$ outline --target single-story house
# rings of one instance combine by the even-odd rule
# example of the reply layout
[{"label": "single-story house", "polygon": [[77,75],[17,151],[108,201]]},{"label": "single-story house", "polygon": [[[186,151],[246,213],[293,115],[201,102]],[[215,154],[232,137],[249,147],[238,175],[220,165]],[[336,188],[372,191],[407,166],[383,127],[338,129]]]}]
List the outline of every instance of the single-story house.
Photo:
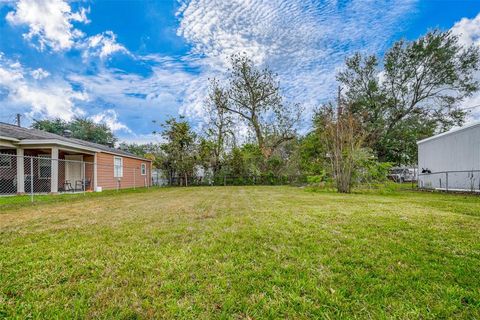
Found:
[{"label": "single-story house", "polygon": [[0,122],[0,156],[0,190],[0,194],[16,193],[21,194],[30,192],[33,187],[33,192],[52,193],[83,190],[90,191],[99,191],[109,189],[126,188],[150,186],[152,182],[151,173],[152,161],[118,149],[99,144],[34,129],[26,128]]},{"label": "single-story house", "polygon": [[445,190],[472,191],[476,191],[480,190],[480,122],[478,122],[448,131],[417,142],[418,148],[419,187],[424,188]]}]

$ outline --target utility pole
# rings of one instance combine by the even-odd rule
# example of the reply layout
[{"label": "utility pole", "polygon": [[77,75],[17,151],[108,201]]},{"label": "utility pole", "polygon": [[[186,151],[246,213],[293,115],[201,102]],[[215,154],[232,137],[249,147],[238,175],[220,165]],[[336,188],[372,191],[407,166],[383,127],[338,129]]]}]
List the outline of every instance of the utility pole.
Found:
[{"label": "utility pole", "polygon": [[21,127],[21,115],[22,114],[18,113],[16,115],[16,122],[18,127]]}]

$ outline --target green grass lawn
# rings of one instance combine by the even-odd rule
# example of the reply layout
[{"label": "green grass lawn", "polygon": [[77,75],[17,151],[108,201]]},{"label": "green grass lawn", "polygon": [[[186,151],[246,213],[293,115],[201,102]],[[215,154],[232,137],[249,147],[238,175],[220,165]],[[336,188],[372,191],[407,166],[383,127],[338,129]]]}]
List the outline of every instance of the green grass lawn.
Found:
[{"label": "green grass lawn", "polygon": [[480,197],[404,191],[372,191],[347,195],[292,187],[187,187],[70,198],[66,201],[0,208],[0,318],[180,318],[201,319],[224,318],[238,319],[377,318],[480,318]]}]

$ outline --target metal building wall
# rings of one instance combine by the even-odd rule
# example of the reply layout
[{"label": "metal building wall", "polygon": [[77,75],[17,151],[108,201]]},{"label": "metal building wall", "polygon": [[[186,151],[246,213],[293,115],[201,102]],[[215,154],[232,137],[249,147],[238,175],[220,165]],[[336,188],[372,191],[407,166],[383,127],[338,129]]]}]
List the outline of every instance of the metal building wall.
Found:
[{"label": "metal building wall", "polygon": [[447,177],[439,172],[454,171],[480,170],[480,123],[445,134],[418,143],[418,163],[419,173],[423,169],[427,169],[431,171],[432,175],[419,177],[419,184],[421,187],[444,188],[447,178],[450,189],[465,189],[468,177],[468,173],[450,173]]}]

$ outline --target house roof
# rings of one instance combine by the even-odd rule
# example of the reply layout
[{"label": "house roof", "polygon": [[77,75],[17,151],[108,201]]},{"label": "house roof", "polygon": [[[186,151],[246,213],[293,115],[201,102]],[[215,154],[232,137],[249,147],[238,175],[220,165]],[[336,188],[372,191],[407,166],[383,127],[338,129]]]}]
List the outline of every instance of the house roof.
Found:
[{"label": "house roof", "polygon": [[50,143],[54,141],[60,144],[65,143],[72,145],[80,149],[89,149],[98,152],[102,152],[134,158],[150,161],[150,160],[139,157],[133,154],[119,149],[113,148],[100,144],[73,138],[69,138],[41,130],[29,128],[25,128],[10,124],[0,122],[0,139],[5,138],[8,140],[12,140],[18,143],[38,141],[39,143],[43,142]]},{"label": "house roof", "polygon": [[446,132],[438,134],[434,136],[421,140],[417,142],[417,145],[426,142],[439,138],[453,134],[458,133],[465,130],[470,129],[474,127],[480,126],[480,122],[473,122],[473,123],[466,125],[462,127],[458,127],[450,130]]}]

